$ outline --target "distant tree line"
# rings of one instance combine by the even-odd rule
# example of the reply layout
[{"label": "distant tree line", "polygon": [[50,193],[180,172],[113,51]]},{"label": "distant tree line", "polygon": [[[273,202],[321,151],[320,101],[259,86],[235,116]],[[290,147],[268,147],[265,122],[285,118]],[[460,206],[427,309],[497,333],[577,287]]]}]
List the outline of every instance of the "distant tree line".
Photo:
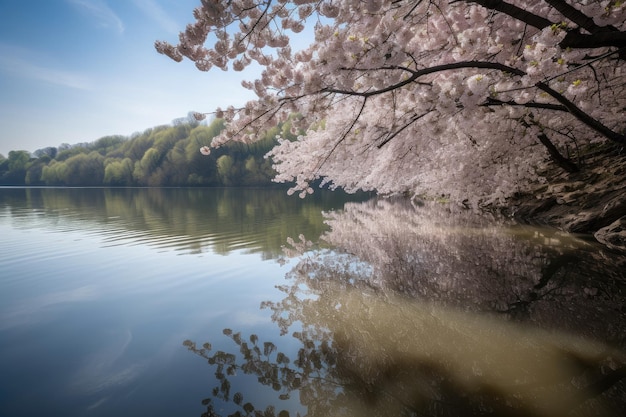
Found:
[{"label": "distant tree line", "polygon": [[215,119],[209,124],[202,124],[190,118],[176,119],[171,125],[158,126],[130,136],[107,136],[90,143],[68,144],[40,149],[32,153],[22,150],[10,151],[7,158],[0,154],[0,185],[55,186],[251,186],[270,185],[275,174],[271,160],[264,158],[265,154],[276,145],[276,136],[294,139],[289,122],[268,130],[261,141],[250,144],[232,143],[213,150],[207,157],[198,151],[224,129],[223,119]]}]

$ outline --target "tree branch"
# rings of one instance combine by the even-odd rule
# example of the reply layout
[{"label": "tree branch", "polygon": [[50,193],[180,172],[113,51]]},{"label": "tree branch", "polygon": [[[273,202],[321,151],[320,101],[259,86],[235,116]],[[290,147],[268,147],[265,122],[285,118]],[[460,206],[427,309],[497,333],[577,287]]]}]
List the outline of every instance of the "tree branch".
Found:
[{"label": "tree branch", "polygon": [[327,153],[326,157],[316,166],[315,171],[319,171],[326,162],[334,152],[341,142],[343,142],[347,136],[352,130],[355,125],[360,118],[365,108],[367,101],[367,97],[365,97],[357,114],[354,118],[350,126],[346,129],[344,134],[341,137],[334,145],[331,150]]},{"label": "tree branch", "polygon": [[419,115],[415,115],[403,126],[398,129],[394,132],[391,132],[380,144],[376,145],[379,150],[381,148],[389,142],[395,137],[399,134],[405,129],[418,120],[432,112],[432,110],[431,110]]},{"label": "tree branch", "polygon": [[621,48],[626,46],[626,32],[614,31],[616,32],[602,32],[589,35],[590,34],[583,34],[577,31],[569,31],[559,45],[563,48],[593,48],[608,47],[612,46]]},{"label": "tree branch", "polygon": [[[415,81],[419,78],[430,74],[450,70],[470,68],[476,68],[491,69],[510,73],[521,77],[526,75],[525,71],[497,62],[475,61],[461,61],[447,64],[443,64],[417,70],[411,70],[405,67],[395,67],[413,74],[407,79],[400,82],[378,90],[368,91],[362,92],[329,88],[322,89],[320,92],[334,93],[346,95],[359,96],[366,98],[377,95],[386,93],[398,89]],[[544,82],[537,82],[535,87],[545,92],[559,102],[571,114],[582,123],[604,136],[608,139],[620,144],[626,144],[626,136],[612,130],[585,112],[564,96],[553,89],[549,85]],[[371,71],[376,69],[367,69],[362,71]]]},{"label": "tree branch", "polygon": [[554,23],[549,20],[529,12],[521,8],[501,0],[463,0],[467,3],[474,3],[482,6],[488,9],[499,11],[515,19],[519,20],[539,29],[551,26]]},{"label": "tree branch", "polygon": [[610,51],[606,53],[589,60],[588,60],[583,64],[578,65],[571,69],[553,76],[544,80],[544,82],[548,82],[553,80],[564,76],[568,74],[579,70],[586,67],[590,67],[594,63],[615,54],[626,53],[626,46],[617,50]]},{"label": "tree branch", "polygon": [[[626,46],[626,33],[620,31],[612,26],[599,26],[589,17],[564,1],[562,0],[544,0],[550,5],[562,14],[567,19],[579,26],[579,28],[569,30],[566,36],[560,44],[561,48],[589,48],[608,47],[613,46],[618,47],[622,47]],[[468,3],[474,3],[489,9],[503,13],[515,19],[541,30],[555,23],[545,18],[529,12],[519,7],[506,2],[502,0],[458,0]],[[592,34],[584,34],[580,32],[580,27],[590,32]],[[621,59],[626,59],[623,52],[620,56]]]},{"label": "tree branch", "polygon": [[547,93],[555,99],[565,107],[566,107],[570,114],[586,125],[607,138],[619,144],[626,144],[626,136],[617,132],[615,132],[585,112],[564,96],[553,89],[543,82],[539,82],[534,86]]},{"label": "tree branch", "polygon": [[556,147],[544,133],[540,133],[537,137],[541,143],[545,146],[554,162],[566,171],[570,173],[574,173],[579,171],[579,167],[569,159],[560,154],[560,153]]},{"label": "tree branch", "polygon": [[516,106],[520,106],[528,108],[535,108],[567,112],[568,111],[566,107],[560,104],[544,103],[531,102],[525,103],[518,103],[512,100],[508,101],[503,101],[489,97],[481,106],[497,106],[501,105]]},{"label": "tree branch", "polygon": [[617,29],[611,26],[605,26],[605,27],[596,25],[592,18],[589,17],[577,9],[562,0],[543,0],[547,3],[563,15],[563,16],[582,28],[593,34],[605,31],[616,31]]}]

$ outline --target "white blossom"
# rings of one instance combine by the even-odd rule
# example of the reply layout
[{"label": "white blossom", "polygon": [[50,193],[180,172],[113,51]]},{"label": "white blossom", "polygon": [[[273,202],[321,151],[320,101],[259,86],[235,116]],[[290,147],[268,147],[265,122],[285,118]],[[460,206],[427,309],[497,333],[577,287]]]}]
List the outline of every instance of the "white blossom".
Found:
[{"label": "white blossom", "polygon": [[[537,181],[550,156],[536,136],[545,133],[561,151],[608,139],[626,142],[626,75],[623,58],[611,44],[577,47],[578,40],[590,41],[589,32],[613,32],[623,37],[626,26],[626,6],[618,2],[576,1],[564,0],[562,5],[576,9],[577,13],[563,14],[544,0],[510,0],[506,3],[522,10],[534,20],[524,20],[523,14],[492,10],[475,3],[440,0],[398,2],[391,0],[344,1],[282,0],[268,9],[263,1],[204,1],[194,13],[196,20],[181,33],[178,46],[156,42],[157,50],[177,61],[190,58],[201,70],[224,69],[245,70],[253,61],[264,69],[259,79],[242,84],[257,95],[257,99],[239,108],[228,107],[215,113],[227,122],[227,128],[212,141],[214,147],[233,141],[250,141],[297,113],[300,117],[292,125],[307,133],[294,142],[281,141],[269,154],[277,171],[276,182],[293,182],[290,192],[304,196],[312,191],[311,183],[320,179],[323,184],[348,190],[375,190],[383,194],[407,192],[465,200],[473,204],[500,202]],[[315,34],[311,44],[302,46],[298,33],[308,28]]]}]

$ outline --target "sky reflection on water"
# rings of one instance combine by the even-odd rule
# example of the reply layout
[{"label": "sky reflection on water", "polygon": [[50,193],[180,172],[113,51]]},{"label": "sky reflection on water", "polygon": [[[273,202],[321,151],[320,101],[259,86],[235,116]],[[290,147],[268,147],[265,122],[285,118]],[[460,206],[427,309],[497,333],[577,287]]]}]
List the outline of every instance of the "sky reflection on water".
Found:
[{"label": "sky reflection on water", "polygon": [[[311,222],[296,209],[282,213],[284,190],[251,193],[218,191],[65,189],[15,190],[1,189],[0,196],[0,367],[4,370],[0,390],[0,415],[27,416],[45,413],[68,416],[89,415],[199,415],[209,371],[182,347],[182,340],[219,334],[225,325],[259,329],[269,334],[278,332],[269,320],[269,313],[259,310],[260,302],[280,295],[274,287],[282,281],[286,270],[273,259],[290,228]],[[245,220],[235,206],[255,206],[260,198],[280,200],[267,206],[263,216],[250,209]],[[221,215],[209,210],[224,197],[233,207],[232,211],[221,201]],[[321,204],[312,211],[332,208],[332,204]],[[320,222],[309,227],[319,230],[324,226]]]},{"label": "sky reflection on water", "polygon": [[[91,239],[83,238],[58,242],[58,234],[39,236],[36,247],[46,251],[51,255],[29,262],[27,251],[21,265],[9,266],[0,263],[1,276],[14,278],[2,284],[2,306],[0,310],[0,359],[5,377],[1,415],[32,415],[44,409],[64,415],[81,415],[81,409],[89,408],[92,415],[102,408],[102,415],[132,415],[131,409],[142,402],[140,394],[151,397],[144,405],[140,415],[154,408],[155,415],[163,415],[163,405],[173,411],[198,408],[202,384],[207,372],[184,354],[180,343],[191,335],[205,337],[226,323],[246,327],[270,327],[267,315],[257,309],[261,300],[274,297],[272,281],[281,277],[280,267],[273,262],[260,260],[259,255],[233,252],[227,256],[210,254],[182,257],[173,252],[159,252],[144,246],[97,247]],[[26,400],[26,394],[38,399],[35,403]],[[12,237],[2,229],[3,238]],[[62,252],[59,257],[53,248],[59,248]]]}]

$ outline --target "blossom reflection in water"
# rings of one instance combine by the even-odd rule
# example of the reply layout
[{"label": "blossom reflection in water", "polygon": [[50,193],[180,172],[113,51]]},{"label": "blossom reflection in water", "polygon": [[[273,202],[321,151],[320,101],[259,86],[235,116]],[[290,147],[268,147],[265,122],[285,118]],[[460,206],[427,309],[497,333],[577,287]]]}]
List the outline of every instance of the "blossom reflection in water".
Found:
[{"label": "blossom reflection in water", "polygon": [[[284,401],[295,396],[310,416],[342,415],[369,416],[425,415],[432,416],[482,415],[509,416],[620,415],[625,397],[626,357],[624,353],[623,287],[625,259],[579,239],[548,230],[526,228],[435,205],[416,207],[397,201],[373,202],[346,205],[345,212],[329,214],[330,230],[324,237],[335,249],[306,252],[287,275],[288,284],[279,288],[286,294],[282,301],[264,303],[284,336],[290,335],[299,343],[280,349],[282,342],[262,341],[254,334],[246,336],[227,328],[224,333],[236,344],[234,352],[212,351],[208,344],[200,348],[188,340],[186,346],[216,367],[217,386],[207,401],[209,415],[232,399],[232,413],[262,411],[270,416],[294,410]],[[268,406],[253,404],[237,382],[236,373],[255,375],[260,383],[276,390],[277,400]],[[310,246],[303,242],[294,244],[301,249]]]}]

